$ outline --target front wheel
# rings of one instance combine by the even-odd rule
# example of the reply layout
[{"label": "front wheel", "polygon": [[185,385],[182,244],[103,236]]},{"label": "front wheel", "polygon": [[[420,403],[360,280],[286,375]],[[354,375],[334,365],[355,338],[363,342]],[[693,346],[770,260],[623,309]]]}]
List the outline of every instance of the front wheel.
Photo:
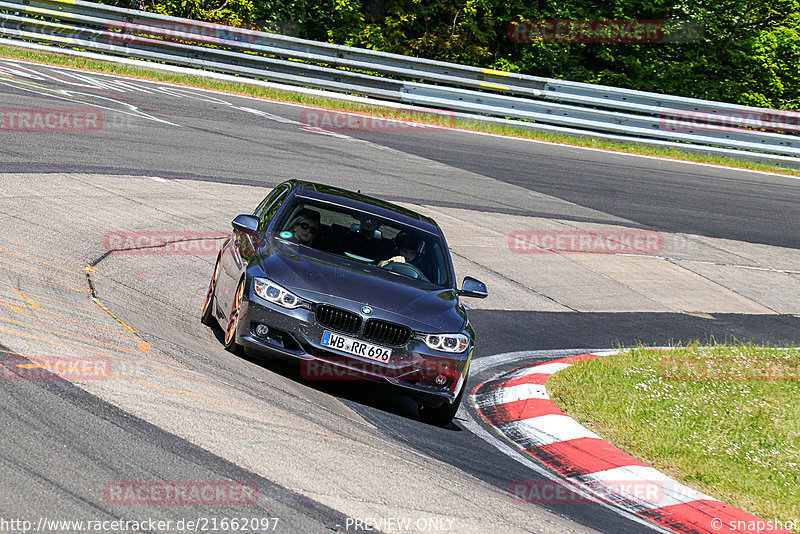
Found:
[{"label": "front wheel", "polygon": [[238,329],[241,311],[241,306],[243,298],[245,280],[243,279],[238,286],[236,292],[228,318],[227,326],[225,332],[224,348],[230,352],[239,355],[242,351],[242,347],[236,341],[236,334]]},{"label": "front wheel", "polygon": [[438,426],[447,426],[455,416],[461,403],[464,392],[467,388],[466,376],[461,390],[451,405],[445,402],[437,407],[431,407],[419,401],[418,408],[420,419],[430,424]]}]

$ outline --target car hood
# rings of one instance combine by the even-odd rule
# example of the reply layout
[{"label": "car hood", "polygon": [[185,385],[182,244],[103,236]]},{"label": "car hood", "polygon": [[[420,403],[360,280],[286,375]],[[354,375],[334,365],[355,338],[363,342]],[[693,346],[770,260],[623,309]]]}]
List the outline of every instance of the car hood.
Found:
[{"label": "car hood", "polygon": [[359,312],[362,306],[368,305],[374,309],[372,317],[403,323],[418,331],[449,333],[460,332],[466,321],[466,315],[454,289],[412,287],[404,282],[402,275],[391,273],[357,261],[330,255],[313,249],[274,241],[260,256],[262,270],[269,278],[300,296],[315,302],[325,302]]}]

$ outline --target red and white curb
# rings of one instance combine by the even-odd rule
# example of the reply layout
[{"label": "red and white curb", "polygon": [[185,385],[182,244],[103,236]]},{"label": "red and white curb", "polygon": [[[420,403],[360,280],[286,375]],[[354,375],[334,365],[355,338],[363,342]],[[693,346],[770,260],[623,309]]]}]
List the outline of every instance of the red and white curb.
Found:
[{"label": "red and white curb", "polygon": [[[718,533],[791,533],[756,516],[679,483],[615,447],[564,413],[549,397],[545,385],[551,375],[582,361],[612,354],[619,351],[604,351],[562,358],[516,370],[474,387],[473,394],[478,411],[486,422],[523,450],[560,475],[579,489],[669,530],[683,534]],[[508,490],[512,499],[534,502],[565,502],[570,499],[551,490],[549,494],[535,483],[517,482]]]}]

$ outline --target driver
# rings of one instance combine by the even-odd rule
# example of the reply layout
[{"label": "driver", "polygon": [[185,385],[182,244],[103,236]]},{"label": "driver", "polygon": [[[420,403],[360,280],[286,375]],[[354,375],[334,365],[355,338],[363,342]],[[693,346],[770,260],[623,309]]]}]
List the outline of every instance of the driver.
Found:
[{"label": "driver", "polygon": [[391,258],[378,263],[378,267],[383,267],[393,262],[398,263],[407,263],[415,265],[419,259],[422,246],[422,240],[405,232],[400,232],[394,239],[394,243],[397,254]]},{"label": "driver", "polygon": [[320,220],[320,216],[319,212],[305,208],[303,208],[294,216],[285,228],[292,233],[292,237],[288,239],[289,241],[310,246],[319,228]]}]

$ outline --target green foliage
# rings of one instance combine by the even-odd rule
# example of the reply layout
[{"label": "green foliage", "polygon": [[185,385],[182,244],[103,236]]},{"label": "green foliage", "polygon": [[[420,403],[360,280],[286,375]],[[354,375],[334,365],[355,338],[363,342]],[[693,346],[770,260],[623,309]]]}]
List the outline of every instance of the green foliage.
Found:
[{"label": "green foliage", "polygon": [[[550,77],[752,105],[800,110],[800,0],[651,0],[612,0],[602,3],[591,0],[450,0],[442,2],[419,0],[117,0],[121,2],[142,2],[144,10],[236,25],[254,25],[262,29],[314,39],[408,55]],[[542,19],[573,20],[657,20],[690,23],[702,29],[702,36],[655,43],[564,43],[550,42],[516,43],[509,38],[509,25],[516,20],[538,20]]]},{"label": "green foliage", "polygon": [[253,0],[160,0],[147,5],[148,10],[153,12],[181,17],[240,26],[243,22],[252,20],[255,14]]}]

